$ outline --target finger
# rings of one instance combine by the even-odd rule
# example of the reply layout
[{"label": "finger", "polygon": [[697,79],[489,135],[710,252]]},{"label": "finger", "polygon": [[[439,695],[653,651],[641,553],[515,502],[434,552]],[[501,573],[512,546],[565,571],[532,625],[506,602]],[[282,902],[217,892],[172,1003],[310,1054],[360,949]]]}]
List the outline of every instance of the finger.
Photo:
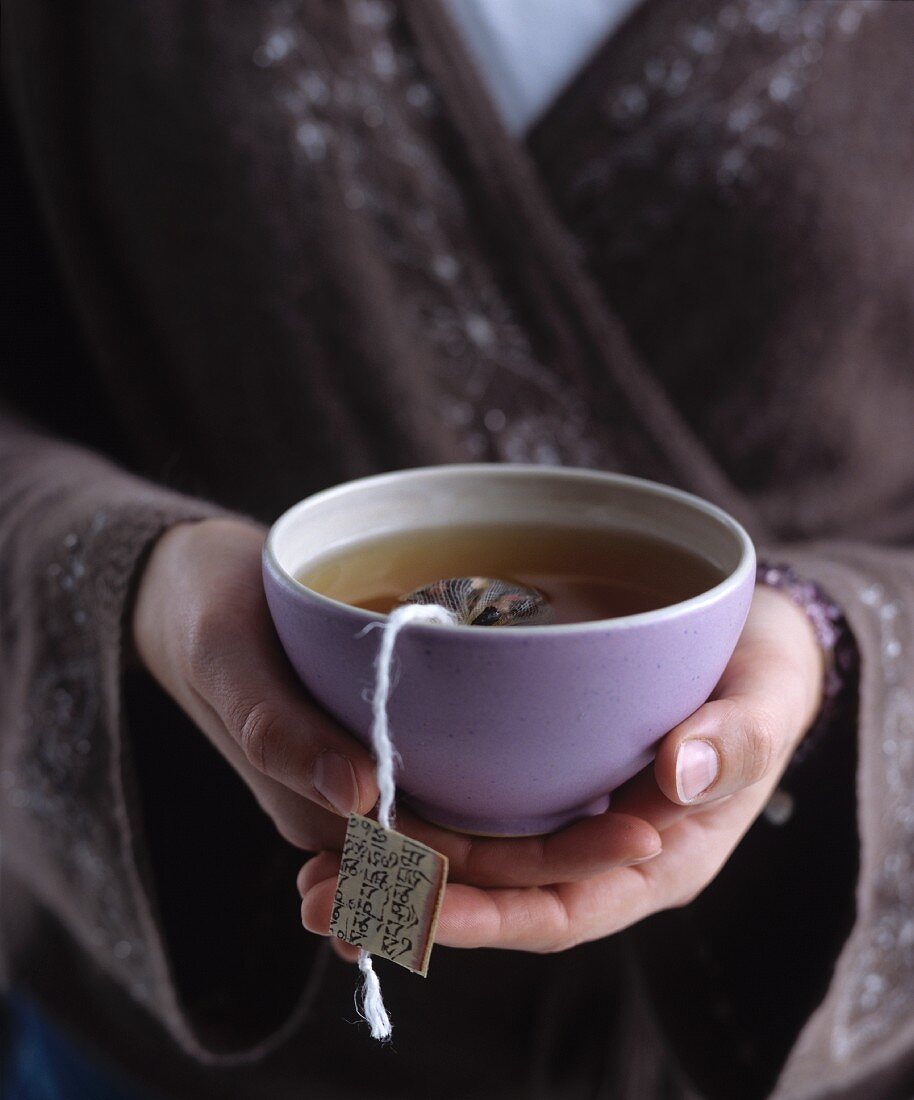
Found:
[{"label": "finger", "polygon": [[[454,883],[447,884],[436,930],[435,942],[445,946],[468,948],[486,947],[543,952],[562,950],[586,939],[611,934],[646,915],[650,906],[650,890],[636,868],[621,868],[581,883],[518,889],[485,889]],[[306,928],[318,934],[328,935],[335,890],[335,878],[316,883],[309,889],[302,903],[302,921]]]},{"label": "finger", "polygon": [[262,809],[271,819],[282,837],[291,844],[305,851],[320,851],[326,849],[341,850],[346,830],[346,820],[337,813],[294,791],[284,784],[260,772],[250,764],[240,747],[226,732],[223,723],[214,710],[204,701],[198,698],[189,703],[179,698],[182,707],[246,783]]},{"label": "finger", "polygon": [[755,630],[739,645],[717,689],[714,698],[679,725],[662,742],[653,766],[659,789],[673,802],[688,805],[723,798],[757,783],[782,769],[807,724],[809,688],[806,668],[777,645],[768,634]]},{"label": "finger", "polygon": [[633,865],[656,857],[663,848],[657,829],[640,818],[611,811],[584,819],[551,834],[514,838],[492,838],[454,832],[425,821],[401,802],[397,809],[397,829],[431,847],[449,858],[449,880],[481,886],[529,886],[572,881],[588,877],[614,866]]},{"label": "finger", "polygon": [[[621,814],[607,813],[582,821],[556,833],[544,836],[500,839],[458,834],[425,821],[401,804],[397,811],[396,826],[398,831],[428,845],[449,858],[448,879],[481,886],[530,886],[585,878],[614,866],[627,866],[645,862],[658,856],[662,849],[661,840],[655,828],[638,818]],[[299,892],[303,894],[318,879],[338,873],[340,844],[310,860],[299,873]]]},{"label": "finger", "polygon": [[[590,879],[522,890],[486,890],[460,884],[447,885],[435,937],[441,945],[466,948],[482,947],[550,953],[617,933],[658,911],[689,904],[715,876],[759,811],[765,799],[757,789],[740,793],[713,813],[687,814],[667,829],[663,856],[639,866],[613,869]],[[328,924],[334,884],[320,883],[307,895],[308,918]]]},{"label": "finger", "polygon": [[289,843],[304,851],[342,850],[347,826],[347,821],[336,814],[297,794],[275,781],[256,773],[249,777],[242,772],[260,806],[270,818],[281,836]]},{"label": "finger", "polygon": [[346,820],[338,814],[297,793],[282,783],[260,772],[250,764],[240,747],[226,732],[222,722],[214,710],[203,700],[199,698],[187,705],[182,698],[178,700],[189,715],[248,786],[261,808],[271,819],[282,837],[292,845],[306,851],[341,850],[347,825]]},{"label": "finger", "polygon": [[656,758],[654,768],[658,786],[671,801],[684,805],[716,800],[753,785],[766,777],[786,750],[787,725],[774,714],[766,711],[750,699],[737,701],[728,699],[709,702],[664,739]]},{"label": "finger", "polygon": [[[297,887],[302,898],[314,887],[325,880],[334,884],[334,894],[339,868],[339,855],[331,852],[321,852],[304,864],[297,876]],[[342,961],[349,963],[357,962],[359,948],[349,944],[335,936],[329,938],[332,948]],[[329,933],[329,915],[326,932]],[[302,909],[302,919],[304,924],[304,909]]]},{"label": "finger", "polygon": [[[310,859],[298,873],[296,884],[303,901],[309,891],[326,881],[332,887],[334,896],[340,869],[340,856],[323,850],[320,854]],[[330,936],[330,945],[344,963],[354,963],[359,957],[359,948],[347,943],[338,936]],[[310,932],[317,931],[309,927],[305,920],[305,909],[302,905],[301,922]],[[327,918],[327,927],[321,931],[320,935],[328,935],[330,931],[330,914]]]},{"label": "finger", "polygon": [[351,964],[357,962],[359,954],[359,948],[344,941],[336,937],[331,937],[330,941],[333,950],[343,962]]},{"label": "finger", "polygon": [[[687,814],[666,831],[667,846],[661,858],[636,867],[612,869],[586,880],[520,889],[487,889],[451,882],[447,884],[434,940],[441,945],[464,948],[480,947],[551,952],[619,932],[657,911],[690,903],[716,874],[764,804],[764,792],[758,786],[717,805],[714,812]],[[306,887],[302,903],[302,922],[311,932],[328,935],[339,859],[314,859],[302,885]]]},{"label": "finger", "polygon": [[[189,554],[186,547],[181,561],[188,576],[181,579],[182,611],[173,632],[181,639],[179,664],[192,707],[209,707],[228,734],[254,769],[339,815],[370,810],[379,797],[373,762],[367,749],[315,705],[297,679],[280,646],[263,593],[260,558],[261,533],[233,531],[233,536]],[[193,566],[205,548],[205,568]]]},{"label": "finger", "polygon": [[615,812],[634,816],[643,820],[652,826],[661,835],[673,825],[696,808],[692,806],[683,806],[670,800],[658,786],[653,762],[625,784],[614,791],[612,795],[612,805]]},{"label": "finger", "polygon": [[[332,852],[321,852],[304,864],[297,876],[297,888],[302,897],[301,916],[303,926],[310,931],[329,936],[330,914],[328,910],[326,924],[319,930],[311,926],[306,918],[311,909],[306,910],[304,899],[317,887],[331,890],[331,902],[335,897],[340,864],[340,854]],[[358,948],[345,942],[336,936],[330,936],[331,947],[343,962],[350,963],[358,960]]]},{"label": "finger", "polygon": [[[448,879],[481,886],[529,886],[585,878],[614,866],[634,865],[655,858],[662,851],[662,842],[655,828],[638,817],[610,812],[583,820],[553,834],[520,838],[488,838],[453,832],[425,821],[403,804],[398,803],[395,824],[396,830],[427,845],[449,858]],[[299,890],[302,894],[318,878],[337,872],[342,839],[304,865],[299,874]]]},{"label": "finger", "polygon": [[296,883],[299,894],[303,897],[316,884],[331,877],[335,879],[339,872],[340,862],[339,852],[323,851],[314,856],[304,864],[298,873]]},{"label": "finger", "polygon": [[221,646],[218,663],[207,666],[198,677],[199,694],[214,711],[248,762],[258,771],[336,813],[345,816],[354,811],[367,813],[378,799],[374,764],[368,751],[323,712],[308,697],[286,663],[268,625],[262,622],[260,631],[246,637],[243,649],[234,645]]}]

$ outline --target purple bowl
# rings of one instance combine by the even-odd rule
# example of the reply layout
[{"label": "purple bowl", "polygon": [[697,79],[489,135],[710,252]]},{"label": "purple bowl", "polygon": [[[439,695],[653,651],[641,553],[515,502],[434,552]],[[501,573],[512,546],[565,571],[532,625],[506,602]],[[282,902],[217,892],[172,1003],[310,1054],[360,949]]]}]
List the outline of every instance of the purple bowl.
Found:
[{"label": "purple bowl", "polygon": [[396,772],[398,795],[427,820],[472,834],[514,836],[546,833],[607,808],[610,792],[650,763],[659,739],[707,700],[731,656],[747,616],[754,586],[755,552],[746,531],[722,510],[690,494],[645,480],[577,469],[475,464],[400,471],[343,484],[305,499],[279,518],[266,538],[263,561],[266,596],[285,653],[313,697],[366,745],[371,746],[371,695],[381,630],[362,631],[368,623],[387,618],[320,595],[295,579],[295,574],[327,552],[368,536],[453,524],[514,523],[606,527],[658,537],[701,555],[722,570],[725,580],[696,597],[653,611],[595,622],[493,629],[410,623],[396,639],[394,684],[389,709],[392,741],[403,762]]}]

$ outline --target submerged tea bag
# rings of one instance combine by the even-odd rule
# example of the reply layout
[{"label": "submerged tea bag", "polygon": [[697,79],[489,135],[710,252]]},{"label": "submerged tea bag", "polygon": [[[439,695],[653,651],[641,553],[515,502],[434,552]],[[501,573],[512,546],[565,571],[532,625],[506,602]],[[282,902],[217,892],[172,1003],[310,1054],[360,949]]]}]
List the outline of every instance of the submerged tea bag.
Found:
[{"label": "submerged tea bag", "polygon": [[551,607],[542,593],[537,589],[509,581],[484,577],[460,577],[441,580],[417,589],[400,599],[401,604],[438,605],[452,612],[458,622],[464,625],[483,626],[536,625],[551,622],[553,618]]},{"label": "submerged tea bag", "polygon": [[392,1028],[372,962],[372,952],[425,976],[447,878],[447,857],[393,829],[394,755],[387,714],[394,646],[398,633],[408,624],[418,622],[473,626],[505,626],[550,622],[552,615],[548,602],[538,590],[492,578],[466,577],[440,580],[401,597],[401,605],[390,613],[385,623],[371,623],[362,633],[381,627],[383,634],[376,663],[372,731],[380,795],[377,823],[357,814],[350,815],[332,912],[330,934],[359,947],[358,966],[364,978],[361,1013],[370,1026],[372,1038],[389,1040]]}]

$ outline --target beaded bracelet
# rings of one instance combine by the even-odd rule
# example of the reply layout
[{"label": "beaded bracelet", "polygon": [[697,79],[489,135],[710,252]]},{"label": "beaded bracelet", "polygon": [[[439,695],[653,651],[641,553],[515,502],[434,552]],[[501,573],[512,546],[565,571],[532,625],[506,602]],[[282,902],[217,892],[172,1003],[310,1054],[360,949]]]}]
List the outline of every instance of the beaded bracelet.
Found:
[{"label": "beaded bracelet", "polygon": [[856,676],[859,665],[859,655],[854,637],[841,610],[817,583],[799,576],[791,566],[785,563],[758,562],[755,583],[782,591],[806,614],[825,659],[825,670],[823,700],[818,714],[795,751],[788,770],[805,759],[816,746],[835,715],[841,708],[846,688]]}]

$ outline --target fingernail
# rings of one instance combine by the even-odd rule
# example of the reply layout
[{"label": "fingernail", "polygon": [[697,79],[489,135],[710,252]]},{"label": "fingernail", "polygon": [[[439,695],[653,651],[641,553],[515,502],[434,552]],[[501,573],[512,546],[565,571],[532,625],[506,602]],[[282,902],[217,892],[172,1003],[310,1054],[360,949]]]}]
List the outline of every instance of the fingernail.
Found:
[{"label": "fingernail", "polygon": [[312,783],[316,791],[340,814],[346,816],[357,809],[358,801],[358,787],[353,767],[347,758],[333,751],[327,750],[319,755],[313,767],[312,776]]},{"label": "fingernail", "polygon": [[662,848],[650,854],[630,861],[629,861],[621,866],[634,866],[648,862],[656,858],[662,854]]},{"label": "fingernail", "polygon": [[676,762],[676,786],[679,799],[684,802],[692,802],[712,785],[718,776],[720,764],[718,755],[711,743],[700,739],[692,739],[682,743],[678,751]]}]

